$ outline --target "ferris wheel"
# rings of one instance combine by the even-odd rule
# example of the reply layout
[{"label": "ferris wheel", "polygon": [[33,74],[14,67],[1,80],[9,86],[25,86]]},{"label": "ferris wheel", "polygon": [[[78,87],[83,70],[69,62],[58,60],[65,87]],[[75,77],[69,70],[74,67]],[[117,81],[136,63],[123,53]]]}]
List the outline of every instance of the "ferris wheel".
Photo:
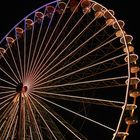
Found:
[{"label": "ferris wheel", "polygon": [[140,69],[137,63],[138,56],[135,52],[133,44],[133,37],[125,29],[125,22],[116,18],[113,10],[107,8],[95,1],[91,0],[56,0],[40,7],[28,15],[15,25],[0,42],[0,139],[3,140],[94,140],[106,140],[125,140],[131,133],[130,127],[138,122],[136,111],[137,105],[136,101],[140,94],[138,73]]}]

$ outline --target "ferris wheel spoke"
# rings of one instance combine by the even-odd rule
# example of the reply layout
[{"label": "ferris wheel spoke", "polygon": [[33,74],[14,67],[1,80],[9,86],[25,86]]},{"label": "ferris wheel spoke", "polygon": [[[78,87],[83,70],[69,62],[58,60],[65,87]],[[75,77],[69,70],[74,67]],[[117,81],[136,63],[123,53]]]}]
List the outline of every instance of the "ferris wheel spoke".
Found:
[{"label": "ferris wheel spoke", "polygon": [[[116,69],[120,67],[126,66],[127,64],[128,63],[121,64],[117,62],[117,59],[119,59],[119,57],[121,58],[121,56],[118,56],[118,58],[116,55],[116,60],[114,55],[113,59],[114,57],[114,60],[109,60],[108,55],[109,56],[114,53],[118,50],[122,49],[122,47],[121,47],[117,49],[112,51],[113,52],[108,53],[103,56],[102,56],[99,58],[98,59],[95,57],[96,60],[93,61],[92,64],[98,63],[99,64],[101,62],[101,64],[102,65],[98,65],[98,66],[96,69],[94,66],[94,70],[92,70],[94,74],[80,78],[79,78],[75,81],[81,81],[79,80],[85,79],[89,77],[98,75],[112,70]],[[104,66],[104,67],[108,64],[106,64],[108,61],[108,60],[111,61],[113,61],[114,65],[115,66],[110,67],[112,66],[108,67],[108,66],[104,69],[100,69],[99,67]],[[69,67],[65,69],[64,69],[62,73],[61,71],[61,75],[63,75],[63,73],[65,73],[69,68]],[[103,64],[102,63],[103,62],[105,62],[105,64]],[[91,67],[89,66],[90,69],[92,66],[91,64]],[[110,64],[113,62],[109,62]],[[106,59],[107,57],[108,59]],[[71,66],[72,68],[72,65]]]},{"label": "ferris wheel spoke", "polygon": [[46,121],[43,117],[40,112],[37,108],[35,104],[33,102],[31,98],[29,96],[30,101],[39,115],[40,117],[43,121],[47,128],[50,132],[54,139],[57,140],[57,138],[49,126]]},{"label": "ferris wheel spoke", "polygon": [[12,73],[14,75],[18,82],[20,82],[20,81],[12,68],[6,59],[4,55],[1,54],[4,60],[8,66]]},{"label": "ferris wheel spoke", "polygon": [[19,63],[20,67],[21,75],[21,79],[23,79],[23,70],[22,62],[21,58],[22,60],[21,55],[20,48],[18,36],[15,30],[16,38],[16,42],[18,54]]},{"label": "ferris wheel spoke", "polygon": [[[105,41],[101,43],[102,44],[96,47],[94,47],[96,48],[92,50],[86,54],[81,57],[78,58],[74,61],[68,64],[61,68],[65,68],[80,61],[82,59],[86,57],[95,51],[99,50],[100,49],[107,44],[110,44],[108,43],[112,42],[118,38],[114,38],[108,41],[108,39],[112,36],[108,37]],[[49,72],[54,68],[60,64],[65,60],[71,56],[73,55],[71,54],[74,54],[77,50],[78,49],[83,46],[80,45],[77,49],[72,52],[65,57],[59,62],[50,69],[45,73],[44,74],[43,76]],[[45,68],[46,71],[47,68],[50,64]],[[55,58],[56,59],[59,55]],[[54,74],[56,72],[55,70]],[[67,48],[69,45],[66,47]]]},{"label": "ferris wheel spoke", "polygon": [[[50,20],[48,25],[44,36],[42,42],[41,40],[41,44],[38,51],[37,55],[35,59],[32,68],[30,65],[30,73],[34,73],[33,72],[36,66],[38,66],[38,62],[39,63],[41,58],[42,58],[42,55],[43,54],[44,54],[45,49],[46,51],[47,45],[46,46],[42,53],[41,54],[40,53],[43,46],[43,44],[46,38],[46,36],[51,26],[53,18],[55,14],[56,8],[57,10],[58,2],[55,7]],[[44,13],[45,15],[46,10],[46,8]],[[64,10],[62,14],[66,11]],[[62,18],[60,16],[59,20]],[[43,22],[42,25],[43,27]],[[41,55],[41,56],[39,56],[40,54]],[[59,23],[59,21],[57,22]],[[48,45],[48,42],[47,43]]]},{"label": "ferris wheel spoke", "polygon": [[[39,66],[42,65],[43,60],[42,62],[41,59],[42,58],[44,53],[45,53],[45,51],[48,46],[48,45],[52,38],[61,20],[63,16],[63,15],[65,12],[67,8],[70,1],[71,0],[68,0],[68,1],[63,12],[60,17],[57,23],[56,22],[56,26],[54,28],[53,32],[51,34],[51,36],[50,36],[48,41],[46,45],[45,44],[45,48],[42,53],[40,57],[36,66],[38,66],[38,65],[41,60],[41,62]],[[55,44],[59,37],[62,33],[66,27],[70,20],[73,16],[75,12],[80,5],[81,1],[80,1],[72,13],[70,17],[69,17],[67,21],[61,30],[54,42],[52,46]],[[50,50],[46,53],[48,54],[49,53],[51,49],[48,49]],[[46,59],[47,54],[45,57]]]},{"label": "ferris wheel spoke", "polygon": [[[81,44],[74,50],[65,57],[55,65],[52,67],[46,72],[45,73],[45,74],[49,72],[64,61],[65,60],[71,56],[83,46],[87,43],[98,34],[105,29],[108,25],[107,24],[105,25],[99,30],[95,33],[89,38]],[[65,49],[60,52],[60,53],[49,65],[42,70],[42,69],[39,70],[37,74],[39,73],[38,77],[45,71],[46,71],[48,67],[52,64],[53,61],[54,63],[54,60],[56,60],[61,54],[63,52],[77,39],[80,35],[81,33],[75,38],[73,38],[75,39],[71,41],[65,48]],[[107,44],[113,41],[114,40],[109,40],[111,41],[107,43]],[[104,46],[105,43],[106,46],[106,42],[102,45]],[[97,50],[96,48],[95,50]]]},{"label": "ferris wheel spoke", "polygon": [[[10,115],[10,111],[14,108],[15,103],[11,102],[8,102],[6,107],[4,111],[0,116],[0,124],[4,118],[8,115],[8,112]],[[6,105],[6,104],[5,103],[5,105]]]},{"label": "ferris wheel spoke", "polygon": [[[36,59],[34,63],[35,63],[37,67],[39,62],[40,62],[40,58],[41,58],[42,58],[42,54],[44,54],[45,49],[42,51],[44,52],[42,52],[40,57],[39,56],[41,49],[42,49],[43,45],[44,41],[45,43],[46,36],[49,30],[52,23],[53,18],[55,13],[56,8],[55,6],[55,10],[54,10],[50,20],[49,19],[49,23],[45,32],[45,34],[41,43],[38,53],[36,57]],[[31,72],[32,74],[32,70],[33,72],[35,68],[32,68]],[[39,59],[37,63],[36,62],[38,58],[38,56],[39,58]],[[56,4],[56,6],[57,6],[57,5]]]},{"label": "ferris wheel spoke", "polygon": [[58,100],[65,100],[70,101],[83,103],[87,103],[101,105],[105,105],[113,107],[119,107],[121,108],[124,103],[124,102],[109,100],[99,99],[91,97],[76,96],[64,94],[61,94],[48,92],[35,90],[32,94],[33,94],[33,93],[41,96],[42,97],[54,98]]},{"label": "ferris wheel spoke", "polygon": [[[64,49],[65,50],[62,50],[58,56],[51,62],[52,63],[48,65],[51,65],[56,59],[57,61],[57,59],[70,45],[83,34],[86,30],[87,29],[88,29],[91,24],[96,20],[96,16],[81,32],[70,42],[71,43],[67,45]],[[69,35],[70,37],[70,35],[77,26],[81,21],[82,19],[85,15],[85,13],[73,27],[69,32],[60,43],[58,46],[48,59],[49,61],[55,53],[60,47],[68,37]]]},{"label": "ferris wheel spoke", "polygon": [[96,66],[101,65],[108,62],[116,59],[126,55],[127,54],[121,54],[121,55],[113,57],[103,61],[96,63],[92,65],[90,65],[86,67],[81,68],[75,71],[65,74],[61,76],[59,76],[53,79],[49,80],[45,82],[41,82],[44,80],[48,78],[52,75],[57,73],[58,72],[62,70],[66,67],[70,66],[71,64],[72,63],[73,65],[74,61],[65,66],[61,68],[53,73],[49,75],[44,78],[42,78],[42,79],[37,81],[36,83],[35,81],[35,86],[38,86],[49,83],[50,82],[60,79],[61,79],[74,74],[88,69],[91,68],[95,67]]},{"label": "ferris wheel spoke", "polygon": [[74,128],[60,116],[49,107],[50,106],[44,105],[46,106],[43,105],[35,98],[30,94],[31,99],[32,98],[45,110],[54,118],[63,126],[71,133],[78,139],[81,140],[88,140],[82,135]]},{"label": "ferris wheel spoke", "polygon": [[[88,76],[85,76],[85,77],[74,80],[71,82],[77,82],[82,81],[91,77],[103,74],[104,73],[117,69],[118,69],[127,65],[126,63],[124,64],[122,64],[112,68],[107,68],[106,70],[102,70],[98,72],[95,72],[95,73]],[[98,69],[97,68],[97,70],[98,70]],[[95,69],[95,71],[96,71],[96,70]]]},{"label": "ferris wheel spoke", "polygon": [[[67,93],[71,92],[71,93],[83,91],[96,90],[104,89],[108,89],[112,87],[117,88],[124,87],[127,85],[124,83],[119,83],[115,80],[113,81],[109,81],[107,84],[106,81],[101,83],[100,82],[96,84],[94,84],[92,83],[93,86],[87,87],[83,87],[83,85],[80,86],[79,84],[78,88],[74,88],[72,85],[70,90],[69,87],[67,90],[65,87],[65,90],[63,86],[61,90],[60,88],[61,88],[60,86],[59,89],[54,88],[56,89],[55,90],[58,90],[57,93]],[[49,89],[49,91],[51,90],[55,91],[54,90],[54,89]]]},{"label": "ferris wheel spoke", "polygon": [[10,102],[7,102],[6,104],[1,107],[0,106],[0,111],[5,108],[6,108],[6,105],[7,107]]},{"label": "ferris wheel spoke", "polygon": [[[34,21],[33,19],[34,24],[33,24],[31,33],[31,37],[29,45],[29,54],[27,62],[27,65],[26,76],[24,77],[28,76],[29,72],[30,64],[32,52],[32,49],[33,45],[32,47],[33,43],[34,34],[35,26],[35,19],[36,21],[35,16],[34,14]],[[24,20],[24,22],[25,22],[25,21]]]},{"label": "ferris wheel spoke", "polygon": [[0,95],[2,95],[6,94],[7,96],[7,94],[15,92],[15,90],[10,90],[1,92],[0,91]]},{"label": "ferris wheel spoke", "polygon": [[[66,23],[59,34],[58,34],[57,38],[56,38],[51,46],[51,47],[43,59],[39,66],[38,66],[36,71],[38,71],[40,67],[42,67],[43,68],[52,57],[64,42],[68,37],[68,35],[69,37],[72,32],[73,34],[73,30],[76,29],[76,28],[80,23],[86,14],[85,12],[81,17],[72,28],[69,32],[63,39],[54,51],[49,57],[48,59],[47,56],[48,56],[49,52],[50,52],[57,41],[65,28],[65,25],[69,24],[66,22]],[[71,41],[69,45],[67,45],[67,47],[62,50],[59,54],[60,55],[56,55],[58,56],[54,59],[53,60],[47,67],[49,67],[56,59],[57,61],[57,59],[70,45],[78,38],[79,38],[82,33],[86,31],[85,30],[97,19],[95,17],[80,33]],[[47,58],[47,61],[43,64],[41,63]],[[44,65],[42,66],[40,65]],[[68,20],[69,22],[69,19]]]},{"label": "ferris wheel spoke", "polygon": [[[19,69],[17,65],[17,63],[13,54],[13,52],[10,45],[8,43],[8,47],[10,51],[12,58],[13,61],[15,66],[15,70],[17,71],[18,76],[21,82],[21,79],[22,81],[21,75],[19,71]],[[16,37],[16,39],[17,39],[17,38]]]},{"label": "ferris wheel spoke", "polygon": [[1,78],[0,77],[0,81],[1,81],[10,85],[14,87],[16,87],[16,85],[10,82],[8,82],[8,81]]},{"label": "ferris wheel spoke", "polygon": [[[36,62],[35,53],[36,55],[37,48],[39,41],[42,30],[43,25],[44,21],[44,17],[43,18],[40,24],[39,30],[37,36],[37,37],[33,51],[31,60],[29,70],[29,74],[32,70],[30,69],[33,69],[34,65]],[[45,15],[46,11],[46,10],[45,8],[43,15],[43,17]],[[36,57],[38,57],[38,55],[40,52],[41,46],[40,48]],[[35,15],[34,14],[34,16],[35,16]]]},{"label": "ferris wheel spoke", "polygon": [[[41,62],[40,64],[36,70],[38,73],[44,68],[47,63],[52,57],[55,53],[60,47],[66,39],[72,32],[76,27],[82,19],[84,17],[82,16],[80,20],[76,23],[69,33],[68,33],[57,47],[55,50],[43,65]],[[62,56],[62,54],[65,50],[69,48],[69,47],[75,40],[79,38],[82,33],[86,31],[85,30],[97,19],[95,18],[80,32],[70,43],[71,44],[68,44],[57,56],[53,59],[54,60],[50,62],[52,63],[48,63],[50,64],[44,69],[46,69],[54,62],[58,59],[61,54]],[[43,59],[42,62],[44,61],[47,56],[48,55],[46,55]],[[53,46],[52,44],[51,49]],[[50,48],[49,52],[51,50]],[[50,52],[46,53],[48,54]],[[40,67],[40,71],[39,69]]]},{"label": "ferris wheel spoke", "polygon": [[17,80],[16,82],[15,79],[9,74],[7,73],[9,72],[7,72],[1,68],[0,69],[5,75],[6,75],[14,82],[17,84]]},{"label": "ferris wheel spoke", "polygon": [[8,130],[5,140],[7,140],[10,136],[11,138],[10,133],[12,128],[14,124],[14,122],[16,119],[17,114],[18,110],[18,106],[17,106],[14,112],[13,113],[13,114],[10,121],[11,124],[10,125],[8,128]]},{"label": "ferris wheel spoke", "polygon": [[[55,27],[53,31],[51,34],[51,35],[46,45],[45,44],[45,48],[41,54],[41,56],[39,58],[37,64],[35,60],[35,63],[36,64],[35,68],[33,68],[32,68],[34,72],[34,69],[36,69],[36,68],[39,64],[40,67],[39,62],[42,64],[42,62],[44,59],[41,61],[42,58],[44,53],[45,53],[45,49],[46,50],[51,39],[54,34],[54,33],[56,30],[65,12],[67,8],[70,1],[71,0],[68,0],[68,1],[59,19],[55,26]],[[47,28],[47,29],[43,38],[43,41],[42,41],[40,49],[38,55],[37,53],[36,61],[40,53],[40,51],[42,47],[45,40],[45,38],[51,25],[55,12],[59,2],[56,4],[56,5],[51,17],[50,22],[49,20],[49,24]],[[46,56],[45,57],[46,59]]]},{"label": "ferris wheel spoke", "polygon": [[[56,125],[56,124],[49,114],[45,112],[43,111],[45,110],[41,110],[43,109],[39,107],[41,106],[36,106],[40,111],[40,113],[44,120],[40,126],[40,128],[44,128],[44,132],[42,130],[42,133],[46,132],[47,130],[48,133],[47,138],[50,139],[64,139],[65,140],[62,133],[60,131]],[[45,124],[47,124],[48,127],[47,128]],[[38,122],[41,122],[42,118],[41,120]],[[49,126],[49,131],[48,129]]]},{"label": "ferris wheel spoke", "polygon": [[9,113],[12,109],[12,106],[13,108],[15,104],[14,104],[9,101],[3,105],[2,110],[4,106],[6,107],[5,110],[0,116],[1,120],[0,119],[0,124],[2,120],[3,122],[3,119],[7,117],[8,113],[11,114]]},{"label": "ferris wheel spoke", "polygon": [[7,134],[10,127],[11,127],[12,123],[11,124],[12,120],[15,120],[13,119],[15,115],[16,117],[16,113],[18,106],[18,104],[16,104],[12,109],[9,114],[9,117],[6,118],[6,122],[4,128],[2,132],[2,134],[0,138],[3,140],[3,139],[7,139],[8,136],[9,138],[9,134]]},{"label": "ferris wheel spoke", "polygon": [[13,96],[1,102],[0,105],[4,104],[5,103],[13,98]]},{"label": "ferris wheel spoke", "polygon": [[53,105],[58,107],[59,108],[60,108],[69,112],[82,118],[96,124],[107,129],[112,131],[115,132],[115,130],[114,129],[107,126],[101,123],[87,117],[80,114],[65,107],[51,101],[39,96],[34,94],[34,96],[35,96]]},{"label": "ferris wheel spoke", "polygon": [[5,137],[5,140],[7,140],[10,136],[10,132],[13,124],[15,120],[16,114],[17,116],[18,104],[15,108],[14,110],[13,108],[13,111],[11,115],[9,117],[6,123],[5,131],[2,132],[4,132],[3,135],[4,133],[3,137]]},{"label": "ferris wheel spoke", "polygon": [[[1,118],[0,123],[0,124],[4,121],[6,121],[7,124],[7,119],[9,119],[9,117],[13,114],[13,110],[17,107],[15,106],[18,106],[18,102],[14,102],[16,103],[10,103],[1,115],[0,118]],[[5,127],[5,126],[4,125],[4,127]]]},{"label": "ferris wheel spoke", "polygon": [[29,117],[33,119],[31,119],[34,123],[33,124],[35,125],[35,129],[37,136],[39,140],[43,140],[43,138],[39,127],[37,121],[35,117],[35,115],[33,111],[32,107],[28,98],[29,97],[25,98],[27,102],[27,106],[30,113],[29,115],[31,116]]},{"label": "ferris wheel spoke", "polygon": [[2,125],[0,127],[0,131],[1,131],[6,122],[7,121],[3,121]]},{"label": "ferris wheel spoke", "polygon": [[13,94],[9,94],[2,97],[0,97],[0,100],[10,97],[12,97],[17,93],[11,93]]},{"label": "ferris wheel spoke", "polygon": [[[79,46],[73,51],[70,53],[55,65],[49,69],[49,70],[44,73],[43,74],[44,70],[45,70],[49,67],[47,65],[46,69],[45,67],[43,71],[38,74],[39,79],[41,79],[44,75],[48,73],[57,66],[65,60],[71,56],[85,44],[95,36],[97,35],[95,34],[97,34],[103,30],[103,28],[105,28],[108,26],[106,25],[101,29],[98,31],[88,39]],[[61,70],[78,61],[79,61],[90,54],[99,49],[108,44],[118,38],[116,37],[114,37],[114,38],[98,46],[91,51],[75,60],[76,61],[73,61],[70,63],[66,65],[60,69],[56,71],[53,73],[52,73],[48,76],[45,77],[47,78]]]},{"label": "ferris wheel spoke", "polygon": [[69,86],[82,85],[91,83],[95,83],[96,84],[102,82],[111,81],[112,82],[114,80],[119,80],[126,79],[129,77],[127,76],[121,76],[119,77],[114,77],[103,79],[94,80],[79,82],[73,83],[69,83],[57,85],[47,86],[37,87],[33,88],[36,90],[37,89],[46,89],[57,88],[60,87],[58,88],[63,87]]},{"label": "ferris wheel spoke", "polygon": [[27,66],[26,61],[27,58],[26,57],[26,53],[27,47],[26,49],[27,45],[27,37],[26,33],[27,35],[26,23],[24,19],[24,34],[23,32],[24,40],[24,46],[23,44],[24,48],[24,52],[23,50],[24,54],[23,58],[24,56],[23,65],[24,63],[23,70],[23,77],[25,77],[26,69],[26,64]]},{"label": "ferris wheel spoke", "polygon": [[16,131],[17,123],[18,117],[16,117],[15,123],[13,127],[13,131],[11,136],[11,140],[14,140],[15,135]]},{"label": "ferris wheel spoke", "polygon": [[29,128],[30,132],[31,140],[33,140],[32,128],[30,126]]},{"label": "ferris wheel spoke", "polygon": [[1,89],[5,89],[8,90],[6,89],[11,90],[15,90],[15,88],[6,86],[0,86]]},{"label": "ferris wheel spoke", "polygon": [[[39,55],[44,42],[46,38],[46,36],[48,32],[50,27],[55,13],[56,7],[57,9],[57,5],[56,3],[55,9],[55,10],[54,10],[48,25],[46,30],[45,33],[45,34],[41,43],[41,46],[40,47],[37,55],[35,60],[36,62]],[[29,57],[27,65],[27,73],[30,73],[31,71],[31,74],[34,68],[31,68],[31,65],[29,68],[29,63],[31,52],[31,48],[33,41],[32,43],[33,39],[34,26],[33,26],[31,40],[30,44]],[[35,20],[35,15],[34,17],[34,22]],[[41,52],[41,56],[42,58],[42,54]],[[34,64],[36,63],[35,61]],[[36,65],[38,65],[37,63]],[[45,10],[46,12],[46,9]],[[42,22],[42,24],[43,24],[43,23]],[[44,50],[43,51],[44,53]],[[39,63],[39,60],[38,61]]]}]

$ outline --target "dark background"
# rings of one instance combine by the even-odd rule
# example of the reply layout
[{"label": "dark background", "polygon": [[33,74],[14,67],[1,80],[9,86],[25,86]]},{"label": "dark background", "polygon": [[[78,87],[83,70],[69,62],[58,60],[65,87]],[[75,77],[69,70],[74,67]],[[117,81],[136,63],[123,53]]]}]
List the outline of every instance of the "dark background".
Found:
[{"label": "dark background", "polygon": [[[135,48],[135,53],[139,55],[140,57],[140,41],[139,36],[140,38],[139,30],[140,20],[139,3],[138,5],[139,1],[137,0],[97,0],[97,1],[109,9],[113,9],[115,12],[115,17],[122,20],[126,23],[125,28],[126,32],[134,37],[133,43]],[[4,37],[9,30],[18,22],[28,14],[37,8],[52,0],[13,0],[15,1],[9,0],[3,0],[5,1],[1,1],[0,8],[0,40]],[[140,123],[139,123],[134,127],[132,127],[131,131],[131,135],[129,139],[127,140],[140,140]],[[140,119],[140,107],[136,108],[138,109],[139,117]],[[139,107],[140,105],[140,100],[138,99],[137,103]]]}]

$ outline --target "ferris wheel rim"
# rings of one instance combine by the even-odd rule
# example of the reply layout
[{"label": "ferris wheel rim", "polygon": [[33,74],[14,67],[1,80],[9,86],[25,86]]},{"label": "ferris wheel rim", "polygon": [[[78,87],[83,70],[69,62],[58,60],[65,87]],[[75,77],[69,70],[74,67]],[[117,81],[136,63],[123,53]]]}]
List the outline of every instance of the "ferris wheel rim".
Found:
[{"label": "ferris wheel rim", "polygon": [[[131,78],[130,73],[130,63],[129,59],[130,53],[129,55],[128,45],[125,38],[125,35],[117,20],[114,15],[112,15],[119,27],[122,32],[122,36],[124,39],[124,44],[126,48],[127,52],[128,60],[127,64],[128,70],[127,76],[128,76],[127,86],[126,91],[124,105],[123,105],[124,107],[122,109],[122,113],[121,113],[117,128],[116,129],[115,134],[114,132],[113,139],[111,140],[115,140],[114,139],[116,136],[119,130],[121,124],[122,118],[124,114],[125,108],[127,104],[128,95],[129,95],[130,79]],[[17,27],[18,27],[19,24],[25,21],[25,19],[36,12],[43,8],[47,5],[54,4],[52,3],[56,3],[59,1],[53,1],[53,2],[46,4],[35,10],[31,13],[29,14],[25,17],[12,28],[0,42],[0,45],[6,37]],[[104,9],[105,7],[100,4],[96,2],[96,3],[103,7]],[[112,14],[107,8],[106,9],[110,14]],[[95,1],[90,0],[93,2],[95,2]]]}]

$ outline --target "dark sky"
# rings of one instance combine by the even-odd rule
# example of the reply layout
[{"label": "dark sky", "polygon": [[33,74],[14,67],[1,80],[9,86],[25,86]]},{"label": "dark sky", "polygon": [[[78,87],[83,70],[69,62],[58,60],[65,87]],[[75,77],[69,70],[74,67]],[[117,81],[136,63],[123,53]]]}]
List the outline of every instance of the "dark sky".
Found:
[{"label": "dark sky", "polygon": [[[113,9],[118,20],[119,19],[124,20],[126,24],[125,27],[126,31],[134,37],[134,39],[133,43],[136,49],[136,53],[140,55],[140,41],[139,36],[140,38],[139,29],[140,22],[139,20],[140,16],[139,13],[140,13],[138,8],[139,4],[138,5],[139,1],[137,0],[98,0],[96,1],[102,4],[109,9]],[[1,40],[11,28],[24,17],[31,12],[37,8],[45,4],[47,2],[52,0],[13,0],[15,1],[9,0],[5,0],[2,2],[1,0],[0,9],[0,40]],[[139,140],[140,138],[140,124],[139,124],[135,127],[132,128],[135,130],[131,130],[133,134],[132,135],[130,140]],[[139,113],[139,117],[140,115],[140,111],[138,111]],[[140,110],[140,106],[138,109]],[[140,103],[137,104],[140,105]]]}]

